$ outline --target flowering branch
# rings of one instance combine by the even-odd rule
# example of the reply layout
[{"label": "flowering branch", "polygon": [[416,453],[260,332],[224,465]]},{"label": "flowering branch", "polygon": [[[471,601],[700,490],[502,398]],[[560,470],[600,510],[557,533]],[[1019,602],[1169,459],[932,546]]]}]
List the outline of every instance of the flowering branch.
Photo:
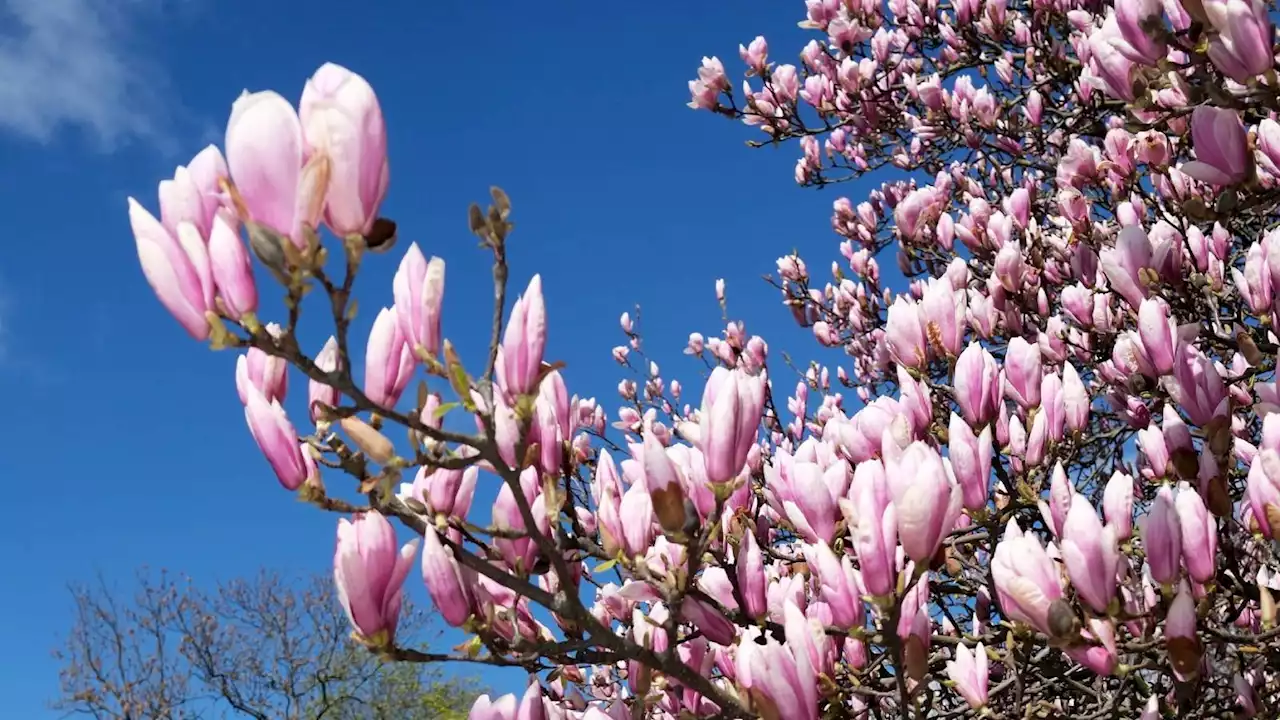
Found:
[{"label": "flowering branch", "polygon": [[[483,372],[473,376],[442,331],[445,262],[408,247],[393,281],[395,304],[377,313],[357,377],[348,338],[356,274],[395,244],[395,223],[378,215],[389,179],[382,112],[367,81],[330,64],[309,80],[297,109],[274,92],[246,94],[233,105],[225,150],[207,149],[161,187],[159,221],[134,200],[129,209],[144,271],[163,303],[195,339],[242,350],[235,378],[250,430],[282,485],[323,509],[353,514],[339,521],[334,577],[357,640],[388,659],[416,662],[456,659],[524,667],[534,676],[524,695],[477,699],[472,717],[788,717],[1209,717],[1267,714],[1280,706],[1275,527],[1280,517],[1280,399],[1277,388],[1280,174],[1280,85],[1269,8],[1258,0],[1011,1],[807,0],[804,27],[815,33],[795,65],[773,62],[763,36],[738,49],[746,76],[738,92],[719,58],[704,58],[689,104],[764,132],[754,146],[798,144],[797,184],[815,187],[885,173],[864,200],[835,199],[831,221],[841,254],[825,280],[795,252],[780,257],[768,282],[822,350],[806,363],[775,351],[728,313],[723,281],[716,283],[724,332],[689,334],[685,350],[707,369],[698,406],[644,353],[638,313],[623,313],[613,359],[628,371],[613,424],[597,400],[571,396],[561,366],[545,357],[548,319],[539,275],[508,308],[510,199],[495,188],[487,211],[471,206],[468,225],[493,257],[494,310]],[[404,581],[419,556],[424,584],[440,614],[469,638],[452,653],[400,648],[394,638]],[[294,335],[311,285],[326,291],[336,334],[312,359]],[[263,324],[243,237],[285,293],[286,324]],[[309,433],[301,436],[283,407],[291,365],[308,378]],[[478,491],[493,510],[486,526],[468,520]],[[475,434],[444,428],[451,411],[474,417]],[[335,241],[347,262],[339,283],[325,266]],[[892,248],[903,287],[880,267]],[[417,537],[400,547],[392,518]],[[391,442],[390,427],[403,427],[409,447]],[[413,405],[401,400],[415,377],[420,381]]]}]

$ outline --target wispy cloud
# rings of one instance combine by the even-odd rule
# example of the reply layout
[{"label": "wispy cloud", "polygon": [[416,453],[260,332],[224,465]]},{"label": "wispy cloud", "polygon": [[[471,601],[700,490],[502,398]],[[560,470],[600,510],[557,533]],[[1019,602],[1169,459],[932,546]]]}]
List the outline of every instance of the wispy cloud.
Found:
[{"label": "wispy cloud", "polygon": [[79,129],[106,152],[131,139],[164,143],[167,111],[162,99],[169,80],[161,65],[138,48],[146,47],[136,25],[156,18],[164,9],[162,0],[0,0],[0,129],[45,144],[70,127]]}]

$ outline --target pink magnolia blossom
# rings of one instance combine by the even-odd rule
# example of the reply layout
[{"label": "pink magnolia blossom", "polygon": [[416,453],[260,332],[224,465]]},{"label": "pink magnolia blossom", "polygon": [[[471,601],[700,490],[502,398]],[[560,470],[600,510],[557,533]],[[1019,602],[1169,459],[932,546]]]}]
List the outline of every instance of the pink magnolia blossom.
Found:
[{"label": "pink magnolia blossom", "polygon": [[418,540],[413,540],[398,549],[394,529],[388,520],[376,511],[357,514],[350,522],[345,518],[338,520],[337,547],[334,557],[334,577],[339,600],[352,625],[365,641],[375,645],[393,642],[402,604],[402,588],[417,550]]},{"label": "pink magnolia blossom", "polygon": [[1004,535],[996,546],[991,565],[1001,610],[1012,619],[1027,623],[1041,632],[1049,635],[1049,605],[1063,596],[1058,570],[1035,535],[1025,534],[1012,519],[1005,530]]},{"label": "pink magnolia blossom", "polygon": [[1206,106],[1199,106],[1193,113],[1191,123],[1193,144],[1197,159],[1184,165],[1182,171],[1198,180],[1217,185],[1231,185],[1244,180],[1249,171],[1251,160],[1248,150],[1246,133],[1239,117],[1234,111]]},{"label": "pink magnolia blossom", "polygon": [[338,235],[369,234],[389,183],[386,130],[379,102],[370,85],[363,77],[335,63],[326,63],[320,67],[306,83],[299,105],[299,115],[308,152],[313,156],[319,154],[329,159],[328,184],[324,202],[325,223]]},{"label": "pink magnolia blossom", "polygon": [[964,698],[971,708],[980,709],[987,703],[989,677],[988,660],[984,646],[980,641],[972,651],[967,645],[961,644],[956,647],[955,659],[947,663],[946,668],[947,675],[955,684],[956,691]]}]

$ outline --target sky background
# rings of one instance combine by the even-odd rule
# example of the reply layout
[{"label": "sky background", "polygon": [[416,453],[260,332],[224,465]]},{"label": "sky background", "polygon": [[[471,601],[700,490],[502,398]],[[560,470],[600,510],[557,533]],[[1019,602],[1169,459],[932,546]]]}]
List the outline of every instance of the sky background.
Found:
[{"label": "sky background", "polygon": [[[353,347],[361,348],[378,307],[391,303],[391,276],[410,240],[448,262],[444,333],[474,361],[486,350],[491,287],[486,259],[466,229],[466,208],[497,183],[511,195],[517,228],[510,241],[513,296],[535,271],[542,274],[549,315],[549,359],[563,360],[570,393],[601,398],[613,418],[621,373],[609,351],[623,341],[617,316],[640,305],[646,348],[695,403],[701,391],[700,364],[680,355],[689,332],[717,335],[723,328],[712,285],[719,276],[727,281],[730,314],[770,341],[773,354],[795,347],[809,360],[816,349],[760,276],[773,271],[775,258],[797,247],[819,277],[839,255],[828,217],[839,192],[798,189],[791,177],[798,148],[751,150],[743,142],[757,134],[727,120],[687,109],[687,86],[703,55],[719,55],[738,79],[737,45],[765,33],[777,60],[793,63],[807,36],[795,27],[805,11],[800,0],[515,3],[440,0],[430,3],[258,2],[197,0],[0,0],[0,210],[9,225],[0,270],[0,389],[10,410],[0,438],[0,477],[5,478],[7,517],[0,529],[5,578],[0,584],[1,690],[7,718],[57,717],[46,705],[57,691],[57,663],[49,656],[71,623],[67,585],[102,574],[123,591],[141,565],[183,572],[204,584],[269,568],[299,574],[330,571],[335,517],[297,503],[279,487],[249,436],[233,384],[234,354],[195,344],[157,302],[141,274],[125,211],[127,195],[156,211],[156,184],[210,142],[220,143],[231,103],[243,89],[275,89],[295,103],[308,76],[325,60],[344,64],[372,81],[389,125],[392,181],[383,213],[399,221],[401,247],[366,264],[358,288],[362,311],[353,328]],[[316,350],[328,332],[315,310],[302,335]],[[287,408],[301,420],[306,384],[295,374]],[[519,688],[513,675],[484,674],[501,693]],[[406,589],[420,603],[428,599],[415,570]],[[789,389],[796,378],[775,370],[774,381]],[[822,360],[839,363],[839,351],[820,351]],[[845,186],[855,201],[866,191]]]}]

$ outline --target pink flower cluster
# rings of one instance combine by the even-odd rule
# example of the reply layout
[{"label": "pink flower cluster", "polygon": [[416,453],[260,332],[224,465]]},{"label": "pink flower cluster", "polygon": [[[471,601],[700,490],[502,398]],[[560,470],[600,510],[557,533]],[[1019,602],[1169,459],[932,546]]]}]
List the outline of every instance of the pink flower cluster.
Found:
[{"label": "pink flower cluster", "polygon": [[[638,321],[624,313],[612,359],[628,371],[612,423],[600,402],[575,395],[547,350],[548,314],[540,275],[496,315],[484,367],[467,367],[443,332],[445,261],[410,245],[392,282],[393,304],[376,312],[357,381],[348,348],[352,279],[369,252],[389,249],[395,224],[378,214],[388,186],[387,136],[376,96],[359,75],[327,64],[306,84],[297,110],[275,92],[247,94],[233,104],[224,155],[210,147],[160,185],[160,219],[129,201],[143,271],[164,306],[195,339],[243,350],[234,377],[251,434],[282,485],[323,510],[340,512],[334,577],[357,639],[389,660],[462,659],[539,668],[522,694],[477,699],[473,719],[944,717],[1173,717],[1270,716],[1280,704],[1275,598],[1280,507],[1280,397],[1276,377],[1280,314],[1280,130],[1273,29],[1266,5],[1254,0],[1025,0],[806,1],[802,26],[815,34],[794,65],[774,62],[763,36],[740,47],[741,89],[718,58],[704,58],[690,87],[693,108],[740,120],[776,143],[798,143],[797,182],[819,186],[895,168],[864,200],[835,199],[831,220],[841,258],[826,270],[794,253],[778,258],[772,283],[821,351],[802,366],[732,319],[714,333],[690,332],[683,351],[709,367],[697,401],[645,354]],[[468,636],[455,655],[402,647],[395,635],[404,584],[420,544],[421,580],[441,618]],[[497,297],[505,299],[510,200],[496,188],[488,211],[472,206],[471,228],[494,259]],[[305,294],[325,294],[335,333],[313,359],[295,336]],[[287,320],[267,324],[242,235],[284,293]],[[284,410],[290,366],[307,377],[310,427],[301,433]],[[443,420],[452,410],[474,418],[474,433]],[[418,537],[400,546],[393,518]],[[715,300],[729,314],[723,279]]]}]

